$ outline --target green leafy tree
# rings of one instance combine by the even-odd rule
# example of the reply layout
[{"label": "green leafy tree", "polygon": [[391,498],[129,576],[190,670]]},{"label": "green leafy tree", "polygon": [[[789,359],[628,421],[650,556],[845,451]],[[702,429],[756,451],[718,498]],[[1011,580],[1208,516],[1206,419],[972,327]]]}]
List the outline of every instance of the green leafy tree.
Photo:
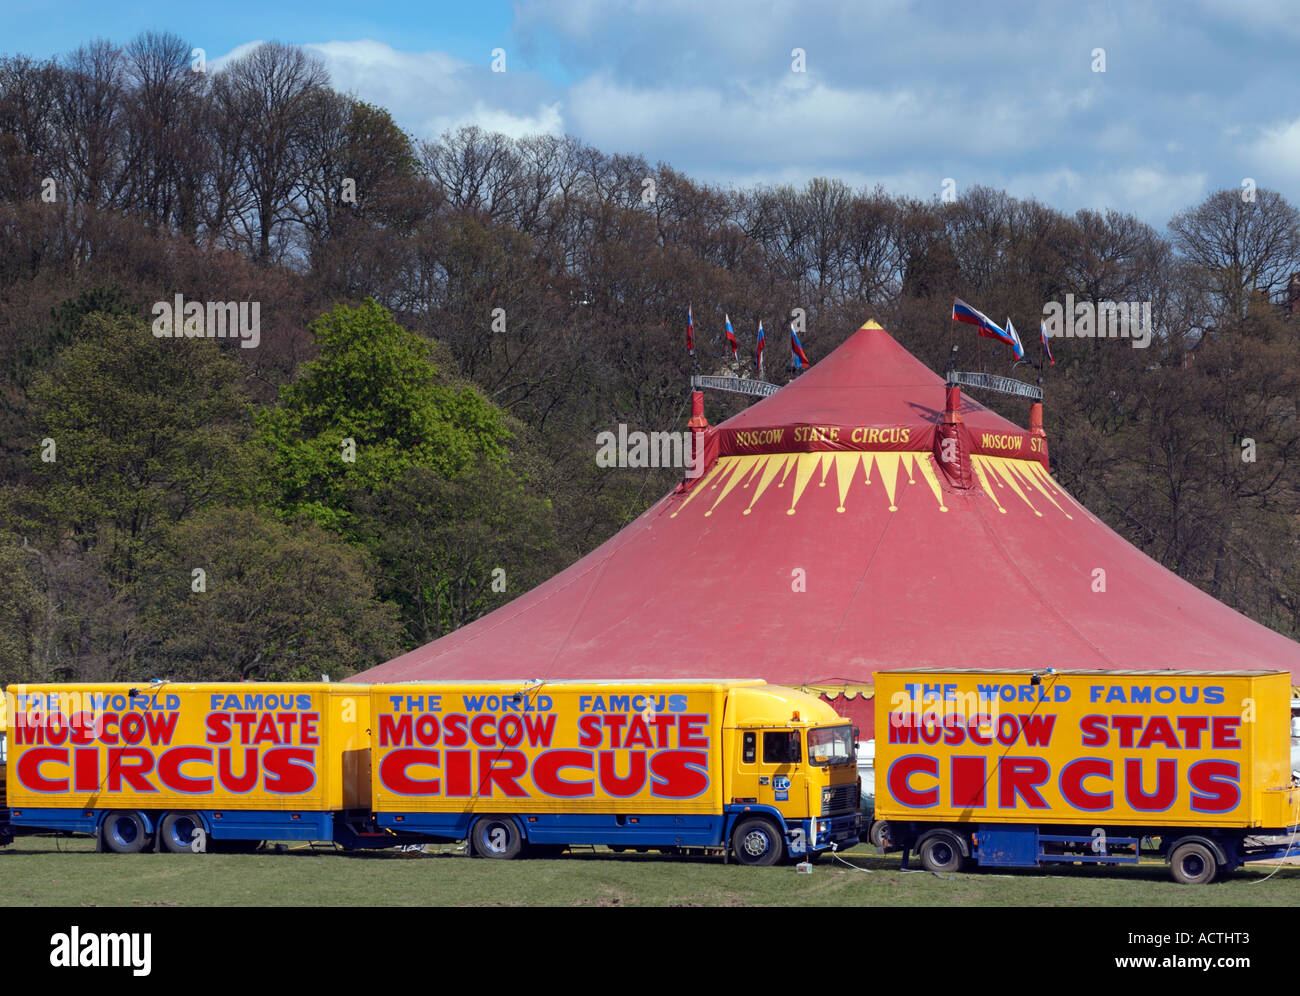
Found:
[{"label": "green leafy tree", "polygon": [[148,571],[152,582],[142,590],[142,623],[154,641],[140,656],[144,667],[160,678],[215,680],[300,680],[341,677],[384,661],[401,651],[400,628],[394,607],[375,600],[373,572],[366,554],[308,522],[287,524],[257,510],[211,508],[170,529]]},{"label": "green leafy tree", "polygon": [[136,578],[140,562],[165,527],[206,506],[248,500],[255,491],[259,470],[253,450],[246,443],[252,432],[253,408],[243,388],[243,370],[211,340],[156,338],[137,320],[95,313],[85,320],[80,338],[60,353],[56,364],[34,381],[31,394],[37,444],[30,456],[37,483],[23,494],[23,504],[50,546],[69,540],[83,551],[96,549],[111,577],[126,585]]},{"label": "green leafy tree", "polygon": [[441,374],[428,343],[399,326],[385,309],[370,300],[356,308],[340,305],[311,325],[321,355],[306,365],[299,379],[282,390],[280,405],[260,419],[260,437],[273,453],[282,509],[304,514],[321,525],[342,530],[349,517],[348,492],[370,493],[414,467],[425,467],[444,477],[455,477],[479,458],[501,459],[509,434],[501,413],[469,386],[454,386]]},{"label": "green leafy tree", "polygon": [[357,501],[357,528],[379,563],[384,577],[382,592],[400,607],[402,620],[413,643],[427,642],[475,619],[538,584],[563,566],[557,549],[551,501],[530,492],[507,464],[483,459],[452,480],[424,467],[410,467],[402,476]]},{"label": "green leafy tree", "polygon": [[10,362],[14,379],[21,385],[26,385],[37,370],[47,365],[51,357],[77,340],[84,322],[89,315],[100,313],[121,318],[129,318],[136,315],[136,310],[127,299],[121,288],[114,284],[85,290],[74,298],[67,298],[50,311],[50,321],[47,325],[31,328],[25,341],[21,338],[12,349]]}]

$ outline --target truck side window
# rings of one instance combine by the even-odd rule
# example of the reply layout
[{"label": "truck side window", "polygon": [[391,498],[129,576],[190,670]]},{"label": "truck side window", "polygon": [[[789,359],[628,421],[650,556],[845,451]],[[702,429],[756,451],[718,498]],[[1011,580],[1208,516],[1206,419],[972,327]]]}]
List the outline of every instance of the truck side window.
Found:
[{"label": "truck side window", "polygon": [[763,759],[765,764],[798,764],[801,759],[801,754],[799,734],[794,731],[775,731],[763,733]]},{"label": "truck side window", "polygon": [[742,763],[751,764],[756,761],[756,734],[753,732],[746,732],[743,734],[742,757]]}]

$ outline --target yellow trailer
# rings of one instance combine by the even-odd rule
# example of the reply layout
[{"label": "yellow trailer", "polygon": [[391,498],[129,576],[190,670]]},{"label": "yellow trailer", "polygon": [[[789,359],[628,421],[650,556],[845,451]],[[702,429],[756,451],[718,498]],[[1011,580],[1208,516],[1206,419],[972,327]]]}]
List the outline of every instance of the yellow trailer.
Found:
[{"label": "yellow trailer", "polygon": [[1203,882],[1246,861],[1279,856],[1286,847],[1262,839],[1295,831],[1300,793],[1292,783],[1289,761],[1290,679],[1285,672],[943,670],[919,669],[876,673],[876,816],[887,823],[890,843],[916,852],[927,869],[952,871],[968,860],[987,866],[1027,866],[1047,862],[1111,863],[1137,860],[1143,839],[1158,838],[1179,882]]},{"label": "yellow trailer", "polygon": [[364,687],[320,683],[157,684],[153,685],[101,684],[19,685],[8,688],[11,733],[8,793],[12,827],[94,833],[104,849],[125,853],[140,851],[154,841],[173,851],[204,850],[210,841],[327,840],[337,837],[336,821],[369,805],[369,697]]}]

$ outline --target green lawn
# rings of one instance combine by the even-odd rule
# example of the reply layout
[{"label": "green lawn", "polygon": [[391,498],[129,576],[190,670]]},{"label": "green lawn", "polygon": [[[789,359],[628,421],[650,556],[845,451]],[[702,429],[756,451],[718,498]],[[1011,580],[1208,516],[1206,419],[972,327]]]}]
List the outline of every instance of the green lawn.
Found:
[{"label": "green lawn", "polygon": [[824,859],[806,876],[787,866],[759,870],[724,864],[719,860],[584,851],[552,860],[496,861],[463,858],[444,848],[442,853],[377,852],[345,855],[323,847],[242,855],[96,854],[88,838],[27,837],[0,851],[0,905],[106,906],[241,905],[711,905],[1022,906],[1293,906],[1300,881],[1300,866],[1286,865],[1265,881],[1273,866],[1254,866],[1208,887],[1181,887],[1170,881],[1166,865],[1154,863],[1133,868],[1032,870],[1011,874],[976,872],[946,877],[901,870],[897,856],[880,857],[867,847],[848,852],[845,863]]}]

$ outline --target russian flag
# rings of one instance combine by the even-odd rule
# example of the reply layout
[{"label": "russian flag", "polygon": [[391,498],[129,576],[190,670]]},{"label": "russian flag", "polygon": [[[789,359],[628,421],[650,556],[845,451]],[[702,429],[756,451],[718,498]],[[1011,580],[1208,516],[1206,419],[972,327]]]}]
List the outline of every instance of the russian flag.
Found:
[{"label": "russian flag", "polygon": [[791,338],[791,345],[795,370],[801,370],[803,366],[812,364],[806,355],[792,324],[790,325]]},{"label": "russian flag", "polygon": [[694,355],[695,348],[694,341],[693,318],[691,306],[688,303],[688,319],[686,331],[687,344],[690,355]]},{"label": "russian flag", "polygon": [[1051,352],[1045,327],[1045,323],[1040,321],[1040,339],[1049,361],[1049,365],[1054,365],[1054,359]]},{"label": "russian flag", "polygon": [[756,349],[757,365],[760,377],[762,376],[763,362],[762,358],[765,344],[765,334],[760,320],[758,329]]},{"label": "russian flag", "polygon": [[1014,350],[1019,349],[1018,358],[1023,358],[1023,349],[1019,347],[1019,340],[1008,333],[981,312],[957,298],[954,298],[952,320],[977,327],[981,336],[997,340],[1011,346]]},{"label": "russian flag", "polygon": [[733,358],[737,357],[738,343],[731,324],[729,320],[729,315],[724,314],[724,320],[726,337],[733,351]]},{"label": "russian flag", "polygon": [[1024,352],[1023,345],[1011,321],[1009,316],[1006,323],[1006,330],[1013,340],[1011,344],[1017,359],[1024,360]]}]

